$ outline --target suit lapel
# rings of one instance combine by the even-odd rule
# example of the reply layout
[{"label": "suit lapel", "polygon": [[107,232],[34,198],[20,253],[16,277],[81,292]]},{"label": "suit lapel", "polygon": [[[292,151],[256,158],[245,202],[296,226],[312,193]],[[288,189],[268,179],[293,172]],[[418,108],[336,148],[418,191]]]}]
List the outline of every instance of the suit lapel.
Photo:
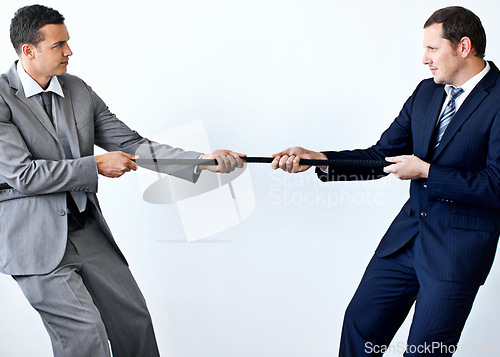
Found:
[{"label": "suit lapel", "polygon": [[477,93],[475,89],[468,97],[456,113],[452,119],[445,132],[439,144],[434,155],[433,159],[436,159],[441,153],[448,145],[464,123],[468,120],[471,115],[488,94],[488,93],[483,90]]},{"label": "suit lapel", "polygon": [[7,73],[7,78],[8,76],[10,86],[16,91],[15,96],[29,108],[35,117],[56,140],[59,141],[56,131],[52,122],[43,108],[37,96],[33,96],[27,99],[19,77],[17,71],[17,60],[11,67]]},{"label": "suit lapel", "polygon": [[431,147],[431,142],[434,136],[436,125],[446,94],[444,90],[444,86],[440,86],[437,90],[435,95],[432,95],[428,106],[423,119],[422,133],[420,137],[420,144],[415,145],[415,147],[425,150],[420,156],[420,153],[414,153],[419,157],[424,158],[428,158]]},{"label": "suit lapel", "polygon": [[494,64],[490,62],[491,69],[487,74],[476,86],[466,99],[452,119],[446,130],[434,155],[433,160],[435,160],[448,145],[459,130],[485,98],[489,95],[488,89],[493,86],[498,76],[498,70]]},{"label": "suit lapel", "polygon": [[73,158],[79,158],[81,157],[76,125],[74,118],[74,112],[71,97],[70,91],[64,88],[64,82],[59,76],[59,80],[63,89],[64,98],[59,98],[58,97],[62,113],[62,118],[58,118],[58,120],[64,120],[64,124],[66,125],[67,131],[66,135],[67,135],[71,151]]},{"label": "suit lapel", "polygon": [[43,108],[37,96],[33,96],[27,99],[21,86],[16,93],[16,97],[21,101],[31,110],[33,114],[41,123],[50,134],[58,141],[59,141],[55,128],[51,120]]}]

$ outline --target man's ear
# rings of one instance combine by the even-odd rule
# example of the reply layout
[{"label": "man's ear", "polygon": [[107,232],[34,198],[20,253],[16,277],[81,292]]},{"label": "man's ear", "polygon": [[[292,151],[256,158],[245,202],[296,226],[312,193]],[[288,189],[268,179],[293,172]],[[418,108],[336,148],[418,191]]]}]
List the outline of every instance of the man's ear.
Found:
[{"label": "man's ear", "polygon": [[469,56],[473,51],[471,42],[470,38],[465,36],[460,41],[458,45],[458,48],[463,59]]},{"label": "man's ear", "polygon": [[31,60],[35,58],[35,52],[33,46],[34,45],[27,44],[23,44],[21,48],[21,51],[24,56],[28,59]]}]

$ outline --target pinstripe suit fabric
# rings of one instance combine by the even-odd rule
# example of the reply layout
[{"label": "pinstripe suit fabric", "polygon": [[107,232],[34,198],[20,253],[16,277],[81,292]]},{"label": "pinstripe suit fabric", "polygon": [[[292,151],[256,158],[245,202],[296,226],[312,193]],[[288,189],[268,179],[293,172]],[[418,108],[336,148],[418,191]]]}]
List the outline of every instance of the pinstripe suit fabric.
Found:
[{"label": "pinstripe suit fabric", "polygon": [[[346,352],[354,345],[360,350],[366,341],[361,336],[346,338],[366,318],[370,322],[370,331],[388,343],[415,298],[417,307],[409,340],[413,343],[423,343],[431,335],[438,342],[457,341],[478,287],[485,282],[494,258],[500,232],[500,85],[498,68],[490,61],[491,69],[469,95],[454,116],[435,151],[433,141],[435,125],[445,98],[444,86],[436,84],[432,78],[422,81],[404,105],[398,116],[375,145],[367,149],[325,153],[329,159],[383,159],[388,156],[414,155],[431,164],[428,180],[412,180],[410,187],[410,197],[385,233],[358,289],[347,311],[344,324],[342,356],[360,356],[372,354],[350,354]],[[351,168],[338,168],[327,173],[317,170],[318,177],[323,181],[372,179],[384,176],[382,169]],[[408,267],[402,268],[393,258],[402,254]],[[384,269],[390,269],[394,274],[384,275]],[[408,258],[408,248],[415,254]],[[435,303],[425,308],[427,300]],[[401,283],[409,278],[412,284]],[[366,312],[362,317],[358,311]],[[379,289],[374,289],[373,281]],[[399,292],[395,295],[391,288]],[[363,306],[373,306],[364,310]],[[447,324],[437,326],[437,322]],[[376,290],[380,295],[373,295]]]}]

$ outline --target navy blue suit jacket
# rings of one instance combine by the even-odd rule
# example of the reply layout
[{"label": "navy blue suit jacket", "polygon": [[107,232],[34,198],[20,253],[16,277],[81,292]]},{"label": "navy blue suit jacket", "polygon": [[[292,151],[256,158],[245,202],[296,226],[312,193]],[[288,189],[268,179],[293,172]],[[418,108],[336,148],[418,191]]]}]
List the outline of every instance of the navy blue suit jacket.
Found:
[{"label": "navy blue suit jacket", "polygon": [[[440,280],[457,281],[475,284],[484,283],[493,262],[500,231],[500,72],[494,64],[490,62],[491,69],[468,96],[451,121],[436,151],[432,149],[435,126],[445,99],[444,85],[437,85],[432,78],[422,81],[405,104],[399,115],[383,134],[378,142],[368,149],[325,153],[329,159],[382,159],[392,156],[412,154],[431,164],[428,180],[411,180],[410,197],[394,220],[381,241],[376,251],[379,256],[387,256],[397,251],[419,233],[423,247],[422,259],[433,275]],[[369,179],[378,178],[384,175],[382,170],[347,168],[330,169],[327,174],[317,169],[318,177],[324,181]]]}]

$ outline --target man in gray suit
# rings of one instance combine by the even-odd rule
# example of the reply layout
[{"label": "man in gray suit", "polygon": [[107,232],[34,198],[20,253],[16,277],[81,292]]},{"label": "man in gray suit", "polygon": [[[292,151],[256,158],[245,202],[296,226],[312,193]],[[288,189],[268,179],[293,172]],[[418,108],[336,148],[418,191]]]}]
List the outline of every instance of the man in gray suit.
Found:
[{"label": "man in gray suit", "polygon": [[[0,78],[0,272],[12,275],[33,307],[38,311],[50,336],[55,356],[86,357],[110,356],[109,339],[114,356],[158,356],[158,351],[151,320],[145,301],[102,215],[96,195],[99,174],[109,177],[118,177],[131,170],[137,170],[136,155],[142,158],[216,158],[219,166],[169,167],[162,171],[196,183],[201,170],[228,172],[244,165],[238,154],[224,149],[209,154],[187,151],[149,141],[130,129],[113,115],[104,103],[83,80],[66,73],[71,50],[68,45],[69,37],[62,14],[46,6],[34,5],[19,9],[12,20],[10,31],[11,40],[20,59]],[[108,153],[93,156],[94,145],[104,148]]]}]

